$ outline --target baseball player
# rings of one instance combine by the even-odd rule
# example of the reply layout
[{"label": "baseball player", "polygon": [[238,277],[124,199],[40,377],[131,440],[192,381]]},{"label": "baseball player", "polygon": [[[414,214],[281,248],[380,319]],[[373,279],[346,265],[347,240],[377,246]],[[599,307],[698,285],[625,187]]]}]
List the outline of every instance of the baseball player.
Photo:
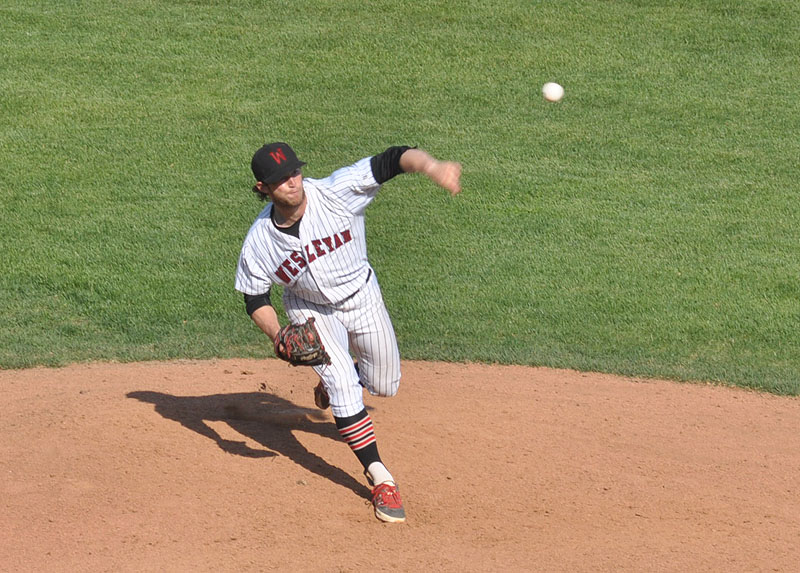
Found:
[{"label": "baseball player", "polygon": [[256,180],[253,190],[262,200],[269,200],[247,233],[238,262],[235,288],[244,294],[246,310],[254,322],[275,343],[282,326],[270,301],[271,285],[282,285],[284,309],[291,323],[300,324],[312,319],[331,362],[312,367],[321,379],[314,391],[318,408],[330,407],[339,432],[364,467],[364,474],[372,490],[372,501],[377,519],[388,522],[403,522],[407,516],[394,478],[380,458],[372,421],[363,403],[363,388],[377,396],[395,396],[401,377],[399,352],[395,333],[381,294],[378,279],[367,258],[364,212],[384,183],[400,173],[422,173],[455,196],[460,192],[460,163],[438,160],[419,148],[391,147],[376,155],[362,159],[321,179],[304,178],[301,169],[305,164],[285,142],[265,144],[252,156],[251,167]]}]

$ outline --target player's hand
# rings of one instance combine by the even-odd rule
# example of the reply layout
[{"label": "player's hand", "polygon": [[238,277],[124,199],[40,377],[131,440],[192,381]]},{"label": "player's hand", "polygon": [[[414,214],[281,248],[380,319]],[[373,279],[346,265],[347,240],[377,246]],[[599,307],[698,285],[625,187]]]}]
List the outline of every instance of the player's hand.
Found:
[{"label": "player's hand", "polygon": [[430,179],[448,191],[454,196],[461,192],[460,175],[461,177],[461,164],[456,162],[446,161],[435,161],[427,171],[427,174]]}]

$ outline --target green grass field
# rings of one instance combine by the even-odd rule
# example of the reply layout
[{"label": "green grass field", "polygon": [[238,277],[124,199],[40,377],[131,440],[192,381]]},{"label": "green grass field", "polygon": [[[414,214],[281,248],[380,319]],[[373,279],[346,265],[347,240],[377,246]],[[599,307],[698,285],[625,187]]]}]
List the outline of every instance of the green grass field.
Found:
[{"label": "green grass field", "polygon": [[[241,241],[261,205],[251,194],[250,155],[267,140],[289,141],[315,177],[393,144],[411,144],[464,164],[463,194],[453,199],[418,175],[389,181],[369,212],[370,253],[394,320],[404,358],[531,364],[692,381],[714,381],[794,395],[800,393],[800,72],[800,5],[791,1],[431,1],[131,1],[123,3],[7,0],[0,9],[2,60],[0,111],[0,367],[13,368],[79,361],[271,356],[266,340],[249,320],[232,282]],[[542,100],[540,86],[553,79],[566,87],[566,98],[555,105]]]}]

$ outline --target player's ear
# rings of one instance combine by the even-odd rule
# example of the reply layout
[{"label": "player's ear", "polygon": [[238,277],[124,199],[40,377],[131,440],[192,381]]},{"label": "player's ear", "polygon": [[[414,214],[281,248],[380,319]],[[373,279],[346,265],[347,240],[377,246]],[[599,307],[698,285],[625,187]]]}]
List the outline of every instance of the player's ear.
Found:
[{"label": "player's ear", "polygon": [[268,194],[269,189],[267,185],[258,180],[254,186],[253,184],[252,190],[258,197],[260,200],[264,201],[270,198]]}]

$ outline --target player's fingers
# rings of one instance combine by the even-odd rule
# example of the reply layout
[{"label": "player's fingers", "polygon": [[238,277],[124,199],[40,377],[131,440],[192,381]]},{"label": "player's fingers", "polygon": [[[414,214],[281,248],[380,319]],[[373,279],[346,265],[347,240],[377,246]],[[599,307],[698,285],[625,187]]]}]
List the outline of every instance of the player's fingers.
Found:
[{"label": "player's fingers", "polygon": [[453,195],[456,191],[457,180],[458,176],[455,172],[454,164],[451,162],[441,162],[436,164],[436,170],[432,172],[431,177],[437,184],[446,189]]},{"label": "player's fingers", "polygon": [[458,163],[449,163],[447,168],[445,183],[442,185],[453,195],[460,193],[461,189],[460,181],[461,171],[461,165]]}]

